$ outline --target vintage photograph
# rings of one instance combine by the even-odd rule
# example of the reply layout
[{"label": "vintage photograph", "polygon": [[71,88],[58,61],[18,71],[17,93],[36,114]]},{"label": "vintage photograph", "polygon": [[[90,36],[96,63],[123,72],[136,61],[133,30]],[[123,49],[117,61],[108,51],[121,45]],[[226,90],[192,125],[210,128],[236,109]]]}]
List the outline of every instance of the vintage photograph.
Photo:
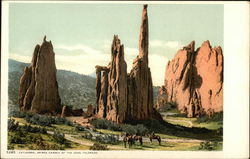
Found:
[{"label": "vintage photograph", "polygon": [[9,3],[8,90],[8,119],[7,150],[99,150],[103,151],[116,150],[133,151],[137,150],[148,151],[223,151],[223,143],[223,50],[224,8],[222,4],[205,5],[197,4],[128,4],[54,3]]}]

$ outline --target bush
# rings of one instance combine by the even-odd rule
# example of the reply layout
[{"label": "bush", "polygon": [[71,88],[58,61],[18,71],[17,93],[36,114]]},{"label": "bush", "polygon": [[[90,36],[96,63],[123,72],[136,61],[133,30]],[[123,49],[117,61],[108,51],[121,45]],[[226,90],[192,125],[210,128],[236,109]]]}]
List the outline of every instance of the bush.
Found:
[{"label": "bush", "polygon": [[142,123],[149,131],[160,132],[165,132],[166,130],[166,125],[165,127],[162,123],[161,125],[161,122],[155,119],[150,119],[142,121]]},{"label": "bush", "polygon": [[12,117],[10,116],[21,118],[25,118],[27,114],[27,112],[20,111],[14,110],[9,112],[9,116]]},{"label": "bush", "polygon": [[146,127],[141,124],[137,125],[124,124],[120,124],[114,123],[110,121],[103,119],[95,119],[97,120],[93,120],[91,123],[95,128],[106,129],[108,129],[114,131],[123,131],[127,133],[134,134],[143,135],[149,130]]},{"label": "bush", "polygon": [[136,134],[142,136],[144,136],[148,131],[148,129],[141,124],[137,124],[139,125],[136,125]]},{"label": "bush", "polygon": [[66,143],[66,139],[64,138],[64,134],[57,131],[55,131],[53,135],[53,140],[58,143],[61,144],[65,144]]},{"label": "bush", "polygon": [[92,140],[93,136],[91,133],[87,132],[85,132],[81,137]]},{"label": "bush", "polygon": [[18,129],[19,125],[18,121],[16,124],[14,119],[8,119],[8,131],[14,131]]},{"label": "bush", "polygon": [[115,144],[119,143],[119,136],[117,135],[110,134],[106,134],[104,135],[100,135],[96,136],[96,139],[95,140],[101,143],[110,144]]},{"label": "bush", "polygon": [[177,111],[177,104],[173,102],[169,102],[165,104],[160,107],[158,111],[161,112],[166,112],[174,110]]},{"label": "bush", "polygon": [[103,145],[98,143],[94,143],[93,146],[90,147],[90,150],[108,150],[107,145]]},{"label": "bush", "polygon": [[92,121],[91,120],[91,124],[96,128],[104,129],[108,129],[110,127],[111,123],[110,121],[103,119],[96,119]]},{"label": "bush", "polygon": [[133,126],[128,124],[124,124],[123,126],[122,124],[122,130],[127,133],[132,134],[136,134],[137,133],[136,126]]},{"label": "bush", "polygon": [[77,125],[75,127],[76,132],[77,131],[84,131],[85,129],[83,126]]},{"label": "bush", "polygon": [[200,145],[199,150],[210,150],[208,151],[216,150],[216,149],[218,146],[218,142],[204,141],[206,142],[201,142]]},{"label": "bush", "polygon": [[27,126],[27,124],[23,126],[20,128],[24,131],[30,132],[33,133],[37,133],[38,132],[43,134],[47,134],[47,132],[45,128],[38,127],[34,127],[29,124]]},{"label": "bush", "polygon": [[26,114],[25,118],[27,122],[38,125],[45,126],[51,126],[51,124],[63,124],[71,126],[73,125],[72,122],[69,121],[65,118],[50,116],[35,114]]},{"label": "bush", "polygon": [[197,118],[197,122],[196,120],[197,123],[212,122],[221,122],[222,125],[223,123],[223,112],[218,112],[214,113],[214,115],[210,118],[206,115],[200,116],[202,117]]}]

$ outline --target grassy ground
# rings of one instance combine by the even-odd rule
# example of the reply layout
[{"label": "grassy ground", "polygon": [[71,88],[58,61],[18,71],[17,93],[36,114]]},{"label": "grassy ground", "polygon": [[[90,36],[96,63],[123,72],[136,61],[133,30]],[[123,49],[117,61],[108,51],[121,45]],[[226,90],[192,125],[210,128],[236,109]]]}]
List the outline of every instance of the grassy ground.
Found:
[{"label": "grassy ground", "polygon": [[[205,142],[204,140],[208,140],[212,139],[220,141],[214,150],[222,150],[222,144],[221,140],[222,136],[218,135],[214,135],[213,133],[209,133],[197,134],[184,131],[184,132],[177,132],[173,131],[172,133],[155,133],[162,138],[162,142],[160,146],[155,139],[152,144],[147,140],[142,143],[144,144],[140,146],[138,142],[130,148],[124,148],[124,143],[121,141],[116,144],[106,144],[109,150],[148,150],[153,151],[157,150],[180,151],[195,151],[200,150],[201,146],[201,142]],[[51,134],[29,133],[29,132],[22,138],[35,138],[41,135],[42,141],[46,146],[44,148],[51,148],[69,150],[89,150],[90,148],[96,141],[90,140],[80,136],[84,133],[76,130],[74,126],[72,126],[61,124],[53,124],[50,126],[38,126],[43,127],[48,131],[58,131],[63,133],[68,136],[67,140],[67,144],[60,144],[56,142]],[[178,125],[186,127],[192,129],[193,126],[198,128],[203,127],[212,130],[216,130],[223,127],[217,122],[200,123],[196,122],[196,118],[189,118],[181,117],[165,116],[164,120],[174,125]],[[9,142],[8,146],[12,149],[20,149],[24,150],[33,149],[39,148],[36,142],[29,141],[29,142],[21,144]],[[122,133],[119,131],[115,131],[104,129],[97,129],[95,130],[104,134],[110,134],[119,135]],[[28,124],[24,118],[16,118],[11,117],[21,125]],[[8,132],[9,139],[14,136],[19,132]],[[31,126],[37,126],[39,125],[31,124]],[[199,137],[202,140],[198,141]],[[75,137],[75,140],[71,139]],[[181,135],[177,133],[181,133]]]},{"label": "grassy ground", "polygon": [[191,127],[206,128],[211,130],[215,130],[223,127],[223,125],[219,122],[210,122],[198,123],[196,118],[177,117],[171,116],[165,116],[164,119],[166,121],[169,123],[176,125],[180,125],[186,127],[190,127],[190,123],[191,123]]}]

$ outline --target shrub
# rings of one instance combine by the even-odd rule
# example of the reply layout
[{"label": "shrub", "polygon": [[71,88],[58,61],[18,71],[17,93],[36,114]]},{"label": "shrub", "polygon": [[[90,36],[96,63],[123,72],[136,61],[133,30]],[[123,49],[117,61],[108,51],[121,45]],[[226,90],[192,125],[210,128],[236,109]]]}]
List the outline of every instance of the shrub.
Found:
[{"label": "shrub", "polygon": [[91,133],[87,132],[86,132],[81,136],[84,138],[92,140],[93,136]]},{"label": "shrub", "polygon": [[136,125],[135,129],[136,127],[136,134],[142,136],[144,136],[148,131],[148,129],[141,124],[137,124],[139,125]]},{"label": "shrub", "polygon": [[20,128],[24,131],[35,133],[40,132],[38,133],[47,134],[47,132],[45,128],[38,127],[34,127],[29,124],[27,126],[27,124],[23,126]]},{"label": "shrub", "polygon": [[142,121],[142,123],[149,131],[160,132],[165,132],[166,130],[166,125],[165,127],[162,123],[161,125],[161,122],[155,119],[150,119]]},{"label": "shrub", "polygon": [[50,116],[45,115],[33,114],[29,114],[27,113],[25,117],[26,121],[33,124],[44,126],[51,126],[51,124],[63,124],[71,126],[73,125],[72,122],[69,121],[65,118]]},{"label": "shrub", "polygon": [[177,111],[177,104],[173,102],[169,102],[165,104],[160,107],[158,111],[161,112],[165,112],[173,110]]},{"label": "shrub", "polygon": [[8,136],[8,140],[10,144],[24,144],[26,141],[24,137],[25,137],[25,134],[23,132],[19,131],[18,131],[12,135]]},{"label": "shrub", "polygon": [[124,124],[120,124],[114,123],[110,121],[103,119],[96,119],[97,120],[93,120],[91,123],[95,128],[108,129],[114,131],[123,131],[127,133],[134,134],[143,135],[149,130],[146,127],[141,124],[137,125]]},{"label": "shrub", "polygon": [[94,143],[93,146],[90,147],[90,150],[108,150],[107,145],[103,145],[98,143]]},{"label": "shrub", "polygon": [[216,149],[218,146],[218,142],[204,141],[206,142],[201,142],[200,145],[199,150],[210,150],[208,151],[216,150]]},{"label": "shrub", "polygon": [[223,123],[223,112],[216,112],[215,114],[214,112],[214,116],[213,114],[211,118],[210,118],[206,115],[200,116],[202,117],[197,118],[197,122],[196,120],[197,123],[212,122],[221,122],[222,125]]},{"label": "shrub", "polygon": [[18,121],[16,124],[14,119],[8,119],[8,131],[14,131],[18,129],[19,125]]},{"label": "shrub", "polygon": [[64,134],[57,131],[55,131],[53,135],[53,140],[58,143],[61,144],[65,144],[66,143],[66,139],[64,138]]},{"label": "shrub", "polygon": [[103,134],[105,135],[100,135],[96,136],[96,139],[95,140],[101,143],[110,144],[115,144],[119,143],[119,136],[118,135],[108,134]]},{"label": "shrub", "polygon": [[137,133],[136,128],[136,127],[128,124],[124,124],[123,126],[122,124],[122,130],[127,133],[132,134],[136,134]]},{"label": "shrub", "polygon": [[83,126],[77,125],[75,127],[76,132],[77,131],[84,131],[85,129]]},{"label": "shrub", "polygon": [[122,127],[118,124],[114,123],[110,123],[108,129],[115,131],[122,131]]},{"label": "shrub", "polygon": [[92,121],[91,120],[91,124],[96,128],[104,129],[108,129],[110,127],[111,123],[110,121],[103,119],[96,119]]},{"label": "shrub", "polygon": [[9,116],[11,116],[21,118],[25,118],[27,114],[27,112],[20,111],[14,110],[9,112]]}]

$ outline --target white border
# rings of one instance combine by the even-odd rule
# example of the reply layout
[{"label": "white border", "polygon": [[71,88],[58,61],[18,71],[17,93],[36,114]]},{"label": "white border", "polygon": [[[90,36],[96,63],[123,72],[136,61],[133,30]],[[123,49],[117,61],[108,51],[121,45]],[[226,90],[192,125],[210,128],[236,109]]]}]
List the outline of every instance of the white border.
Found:
[{"label": "white border", "polygon": [[[94,2],[90,1],[80,2],[61,2],[37,1],[39,2],[30,1],[14,2],[17,3],[112,3],[141,4],[145,3],[150,4],[217,4],[225,4],[224,7],[224,64],[224,134],[223,151],[216,152],[166,151],[101,151],[96,154],[84,154],[80,155],[74,154],[48,155],[38,154],[40,155],[28,154],[18,154],[18,152],[26,152],[24,151],[15,151],[16,155],[6,154],[7,142],[7,122],[8,90],[8,67],[8,41],[8,9],[9,3],[15,1],[6,2],[5,0],[2,4],[2,34],[1,75],[1,158],[112,158],[182,158],[245,158],[249,157],[249,86],[249,17],[249,3],[245,2],[181,2],[145,1],[147,2],[139,1],[104,1]],[[46,151],[49,152],[70,152],[68,151]],[[79,151],[69,151],[72,152],[81,152]],[[86,153],[89,151],[81,151]]]}]

